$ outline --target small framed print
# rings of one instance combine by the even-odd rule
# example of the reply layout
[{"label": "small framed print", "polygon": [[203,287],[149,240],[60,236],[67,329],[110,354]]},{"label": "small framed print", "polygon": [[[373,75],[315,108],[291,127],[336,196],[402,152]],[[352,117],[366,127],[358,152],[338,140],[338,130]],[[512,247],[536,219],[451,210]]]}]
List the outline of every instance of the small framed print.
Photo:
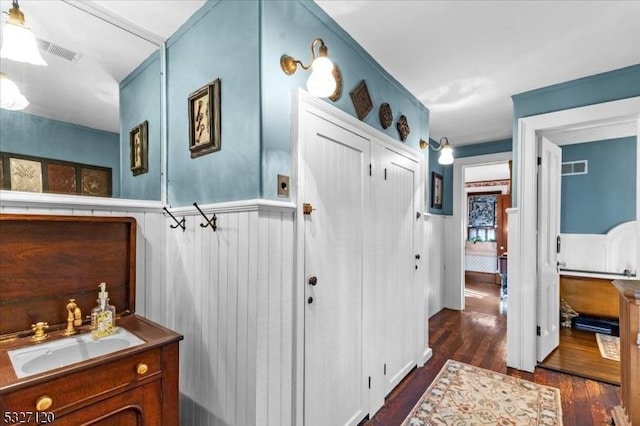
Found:
[{"label": "small framed print", "polygon": [[148,172],[148,122],[145,121],[132,129],[130,133],[130,168],[134,176],[140,175]]},{"label": "small framed print", "polygon": [[432,171],[431,188],[431,207],[435,209],[442,209],[443,179],[442,175]]},{"label": "small framed print", "polygon": [[220,79],[217,79],[199,89],[190,95],[188,99],[189,123],[189,149],[191,153],[191,158],[195,158],[221,149],[221,127],[220,123],[221,111],[221,87]]}]

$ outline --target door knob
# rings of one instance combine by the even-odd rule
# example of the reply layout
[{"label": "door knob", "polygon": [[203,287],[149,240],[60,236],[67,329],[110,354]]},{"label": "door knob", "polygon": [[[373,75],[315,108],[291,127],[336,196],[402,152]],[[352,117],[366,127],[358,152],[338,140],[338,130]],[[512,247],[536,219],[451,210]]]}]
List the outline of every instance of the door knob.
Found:
[{"label": "door knob", "polygon": [[416,254],[415,257],[418,261],[421,257],[420,254]]},{"label": "door knob", "polygon": [[308,284],[313,286],[317,285],[317,277],[315,276],[311,276],[308,280]]},{"label": "door knob", "polygon": [[307,301],[309,303],[307,304],[312,304],[313,302],[313,297],[309,297]]}]

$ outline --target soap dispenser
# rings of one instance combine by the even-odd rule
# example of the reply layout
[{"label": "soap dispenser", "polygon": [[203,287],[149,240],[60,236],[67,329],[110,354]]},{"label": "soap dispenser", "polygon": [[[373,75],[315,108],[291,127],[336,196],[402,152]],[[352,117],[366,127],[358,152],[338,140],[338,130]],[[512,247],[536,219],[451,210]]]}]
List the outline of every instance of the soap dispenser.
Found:
[{"label": "soap dispenser", "polygon": [[116,312],[115,307],[109,304],[108,292],[106,290],[106,283],[102,282],[99,286],[100,291],[99,292],[97,301],[98,305],[91,310],[91,333],[94,340],[96,340],[102,337],[113,334],[115,331],[115,320]]}]

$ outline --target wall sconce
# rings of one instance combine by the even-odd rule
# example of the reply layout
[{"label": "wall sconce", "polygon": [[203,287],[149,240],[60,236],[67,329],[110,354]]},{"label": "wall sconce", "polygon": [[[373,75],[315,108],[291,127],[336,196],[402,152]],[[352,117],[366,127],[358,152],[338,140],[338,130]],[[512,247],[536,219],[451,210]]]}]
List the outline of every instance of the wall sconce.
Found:
[{"label": "wall sconce", "polygon": [[12,81],[8,77],[5,73],[0,72],[0,108],[10,110],[22,110],[28,106],[29,104],[28,100],[22,95],[17,85]]},{"label": "wall sconce", "polygon": [[29,28],[25,24],[24,14],[19,10],[18,0],[12,0],[12,6],[8,13],[8,18],[3,30],[3,44],[0,50],[0,57],[20,62],[24,62],[36,65],[47,65],[40,53],[38,49],[35,37]]},{"label": "wall sconce", "polygon": [[449,165],[454,162],[453,151],[446,137],[442,137],[439,142],[438,148],[433,146],[433,145],[426,141],[421,139],[419,145],[421,149],[425,149],[430,146],[434,151],[441,151],[440,155],[438,160],[439,164],[445,165]]},{"label": "wall sconce", "polygon": [[[312,41],[311,48],[312,58],[310,64],[305,66],[301,61],[287,55],[283,55],[280,60],[280,64],[283,71],[286,75],[291,75],[296,72],[298,63],[304,71],[311,68],[312,72],[307,81],[307,89],[311,95],[318,97],[329,97],[333,98],[340,95],[336,93],[340,90],[339,83],[341,79],[339,71],[328,57],[328,49],[324,42],[321,38],[316,38]],[[319,46],[317,55],[315,46]]]}]

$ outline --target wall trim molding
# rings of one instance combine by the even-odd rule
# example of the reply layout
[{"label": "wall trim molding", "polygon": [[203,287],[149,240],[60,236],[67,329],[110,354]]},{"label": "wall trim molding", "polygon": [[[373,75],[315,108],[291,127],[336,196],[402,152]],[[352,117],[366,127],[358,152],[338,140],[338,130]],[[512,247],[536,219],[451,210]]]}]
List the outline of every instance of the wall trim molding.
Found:
[{"label": "wall trim molding", "polygon": [[[205,213],[221,213],[238,212],[261,211],[279,211],[290,212],[295,210],[295,204],[292,202],[288,202],[264,199],[252,199],[250,200],[242,200],[226,202],[214,203],[199,205],[197,206]],[[194,205],[175,208],[168,208],[172,214],[189,215],[198,215],[200,214]]]},{"label": "wall trim molding", "polygon": [[162,211],[162,204],[160,201],[124,199],[74,195],[70,195],[47,193],[34,193],[14,191],[0,190],[0,206],[7,207],[36,208],[69,208],[85,210],[93,210],[130,211],[128,212],[142,211],[147,212]]}]

